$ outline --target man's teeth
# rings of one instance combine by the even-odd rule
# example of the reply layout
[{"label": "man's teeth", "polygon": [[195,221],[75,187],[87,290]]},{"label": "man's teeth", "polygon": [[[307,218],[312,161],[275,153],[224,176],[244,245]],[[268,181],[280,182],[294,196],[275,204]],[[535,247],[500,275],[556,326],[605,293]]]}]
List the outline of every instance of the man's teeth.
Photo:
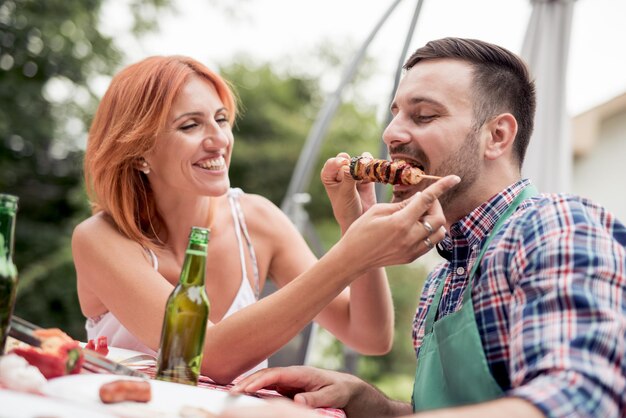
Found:
[{"label": "man's teeth", "polygon": [[405,163],[413,167],[415,167],[423,171],[424,171],[424,166],[421,164],[415,161],[403,159],[397,159],[392,161],[397,162]]},{"label": "man's teeth", "polygon": [[225,167],[225,161],[222,155],[220,157],[213,159],[203,161],[197,164],[201,167],[205,169],[212,170],[219,170]]}]

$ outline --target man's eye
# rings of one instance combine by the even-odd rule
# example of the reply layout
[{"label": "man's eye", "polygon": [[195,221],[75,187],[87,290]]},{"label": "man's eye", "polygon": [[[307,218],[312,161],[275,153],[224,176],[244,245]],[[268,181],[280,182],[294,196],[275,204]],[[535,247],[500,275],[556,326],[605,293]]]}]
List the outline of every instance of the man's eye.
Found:
[{"label": "man's eye", "polygon": [[414,120],[418,123],[427,123],[432,121],[438,117],[435,115],[416,115],[414,118]]}]

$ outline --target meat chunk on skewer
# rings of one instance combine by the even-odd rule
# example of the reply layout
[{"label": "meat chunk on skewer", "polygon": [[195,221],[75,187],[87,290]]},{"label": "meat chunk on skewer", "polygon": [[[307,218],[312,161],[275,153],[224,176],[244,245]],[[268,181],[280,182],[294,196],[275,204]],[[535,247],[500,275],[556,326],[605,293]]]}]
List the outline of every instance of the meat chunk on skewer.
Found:
[{"label": "meat chunk on skewer", "polygon": [[350,165],[350,172],[353,178],[358,180],[362,180],[366,179],[370,181],[391,184],[415,185],[425,178],[432,179],[438,179],[441,177],[427,175],[420,169],[412,166],[403,160],[390,161],[361,156],[359,157],[352,157]]}]

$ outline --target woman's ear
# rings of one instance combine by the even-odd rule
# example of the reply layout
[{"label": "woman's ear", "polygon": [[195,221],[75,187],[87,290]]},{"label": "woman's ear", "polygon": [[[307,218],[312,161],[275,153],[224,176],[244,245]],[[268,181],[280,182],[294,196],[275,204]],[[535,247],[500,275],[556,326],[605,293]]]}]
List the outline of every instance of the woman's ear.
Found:
[{"label": "woman's ear", "polygon": [[511,154],[517,131],[518,126],[515,117],[509,113],[503,113],[498,115],[487,123],[490,135],[485,148],[485,158],[492,160],[494,160],[506,154]]},{"label": "woman's ear", "polygon": [[150,167],[148,162],[142,157],[141,157],[136,160],[135,165],[135,169],[136,169],[142,172],[146,175],[150,173]]}]

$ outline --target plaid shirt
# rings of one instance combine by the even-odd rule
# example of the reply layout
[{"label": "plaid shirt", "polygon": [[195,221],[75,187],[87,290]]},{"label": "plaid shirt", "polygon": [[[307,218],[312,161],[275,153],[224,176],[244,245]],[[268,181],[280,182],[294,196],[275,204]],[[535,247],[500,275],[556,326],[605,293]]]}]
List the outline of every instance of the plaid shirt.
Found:
[{"label": "plaid shirt", "polygon": [[[491,243],[476,273],[472,295],[477,324],[491,373],[508,395],[523,398],[538,406],[548,417],[626,417],[626,227],[604,209],[587,200],[569,195],[541,195],[524,201]],[[451,226],[449,233],[440,244],[440,254],[448,260],[436,268],[427,279],[413,325],[413,338],[417,354],[424,335],[424,321],[438,284],[445,279],[445,287],[438,314],[439,318],[461,309],[461,294],[467,285],[467,276],[492,228],[516,196],[530,182],[523,180],[506,189]]]}]

